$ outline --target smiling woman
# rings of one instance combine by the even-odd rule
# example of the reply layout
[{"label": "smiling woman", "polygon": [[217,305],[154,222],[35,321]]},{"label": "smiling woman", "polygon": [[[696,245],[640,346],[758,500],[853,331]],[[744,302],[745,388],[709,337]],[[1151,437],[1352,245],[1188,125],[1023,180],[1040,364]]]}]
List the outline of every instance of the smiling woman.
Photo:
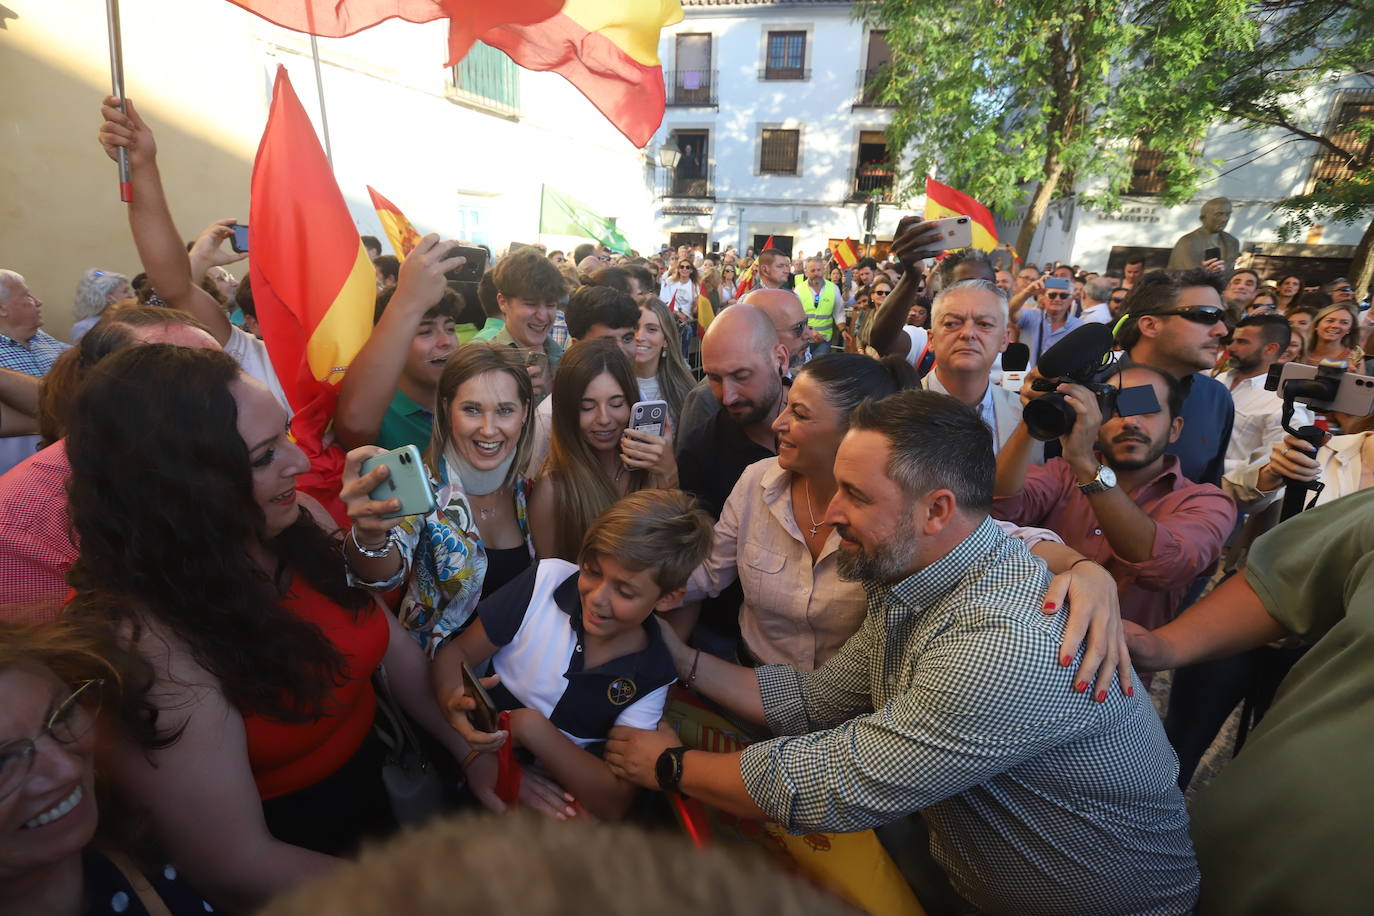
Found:
[{"label": "smiling woman", "polygon": [[[172,867],[136,868],[125,856],[111,851],[121,844],[110,830],[103,831],[99,853],[92,848],[99,826],[97,789],[93,772],[98,721],[151,746],[168,743],[175,735],[158,738],[149,727],[144,693],[151,679],[142,661],[120,649],[108,627],[76,625],[68,621],[36,627],[0,622],[0,912],[64,914],[118,912],[117,905],[145,894],[159,898],[174,913],[206,912],[203,901],[177,880]],[[147,885],[147,875],[154,885],[136,892],[131,880]]]}]

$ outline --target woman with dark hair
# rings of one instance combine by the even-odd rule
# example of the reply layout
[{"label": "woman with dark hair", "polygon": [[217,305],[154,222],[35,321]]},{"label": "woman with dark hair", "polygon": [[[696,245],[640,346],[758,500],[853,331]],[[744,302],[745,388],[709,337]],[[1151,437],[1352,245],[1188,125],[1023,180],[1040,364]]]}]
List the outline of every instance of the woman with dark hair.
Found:
[{"label": "woman with dark hair", "polygon": [[[880,399],[919,384],[915,371],[900,357],[885,357],[880,361],[860,354],[832,353],[811,360],[798,371],[788,392],[787,404],[772,426],[778,437],[778,456],[749,465],[730,495],[715,529],[711,556],[688,580],[687,602],[718,595],[738,578],[745,597],[740,609],[741,659],[746,664],[786,664],[805,671],[819,668],[857,631],[868,610],[862,584],[841,579],[835,565],[841,537],[824,519],[837,487],[833,471],[837,450],[848,429],[850,413],[863,401]],[[1003,527],[1029,543],[1059,573],[1083,557],[1063,546],[1051,532]],[[1078,600],[1086,608],[1116,607],[1116,586],[1104,569],[1083,569]],[[691,625],[691,613],[675,615],[674,630],[680,635]],[[1052,584],[1051,592],[1071,583]]]},{"label": "woman with dark hair", "polygon": [[1304,281],[1298,275],[1285,275],[1275,285],[1277,289],[1276,302],[1279,312],[1285,314],[1295,304],[1303,289]]},{"label": "woman with dark hair", "polygon": [[526,518],[527,470],[533,433],[532,384],[521,355],[509,348],[477,341],[464,346],[449,358],[438,383],[434,430],[425,461],[438,508],[424,516],[383,518],[369,495],[384,479],[378,469],[359,479],[359,464],[384,450],[368,445],[350,452],[343,476],[343,499],[355,524],[344,551],[352,579],[367,589],[384,592],[406,583],[406,591],[397,616],[429,653],[469,623],[478,602],[529,567],[534,552]]},{"label": "woman with dark hair", "polygon": [[[445,722],[430,693],[425,658],[394,618],[346,581],[341,541],[322,507],[296,492],[296,478],[310,466],[290,437],[286,414],[266,388],[240,371],[232,356],[216,351],[153,344],[117,352],[95,367],[78,394],[67,439],[70,515],[81,552],[68,577],[76,593],[66,612],[76,620],[109,619],[153,668],[158,724],[181,732],[177,742],[158,750],[123,742],[110,754],[109,773],[129,800],[146,811],[158,838],[183,872],[221,906],[244,911],[325,870],[366,836],[386,833],[396,826],[380,779],[384,751],[371,729],[377,701],[371,677],[384,662],[395,695],[407,712],[461,761],[471,750]],[[498,805],[486,784],[473,789],[492,806]]]},{"label": "woman with dark hair", "polygon": [[578,342],[566,352],[554,379],[550,446],[547,462],[530,500],[530,525],[539,558],[560,558],[576,562],[583,535],[594,520],[622,495],[650,487],[671,489],[677,486],[677,467],[670,436],[655,436],[643,431],[627,432],[631,407],[640,397],[630,361],[614,340],[595,339]]},{"label": "woman with dark hair", "polygon": [[0,623],[0,913],[62,915],[121,913],[136,899],[151,913],[157,903],[176,915],[203,914],[210,908],[161,861],[136,861],[124,852],[134,832],[126,818],[111,817],[94,769],[99,733],[117,733],[137,745],[157,748],[176,740],[176,733],[160,734],[146,697],[152,676],[147,662],[121,648],[107,624],[77,625],[67,622],[39,625]]}]

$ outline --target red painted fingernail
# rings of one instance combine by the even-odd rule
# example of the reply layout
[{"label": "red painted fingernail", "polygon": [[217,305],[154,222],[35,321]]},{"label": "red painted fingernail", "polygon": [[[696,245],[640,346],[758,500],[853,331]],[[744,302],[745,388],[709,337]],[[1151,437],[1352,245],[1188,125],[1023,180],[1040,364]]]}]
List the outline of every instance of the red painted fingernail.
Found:
[{"label": "red painted fingernail", "polygon": [[1075,690],[1080,693],[1086,692],[1087,687],[1087,683],[1084,681],[1079,681],[1075,686]]},{"label": "red painted fingernail", "polygon": [[1060,662],[1061,666],[1067,667],[1071,662],[1071,656],[1066,654],[1061,657]]},{"label": "red painted fingernail", "polygon": [[1128,698],[1133,697],[1134,693],[1133,686],[1128,685],[1125,690],[1125,693]]},{"label": "red painted fingernail", "polygon": [[1106,690],[1101,690],[1097,692],[1095,698],[1096,702],[1100,703],[1105,701],[1107,694]]},{"label": "red painted fingernail", "polygon": [[1044,607],[1047,610],[1053,610],[1057,608],[1057,603],[1052,601],[1048,601],[1050,602],[1045,602]]}]

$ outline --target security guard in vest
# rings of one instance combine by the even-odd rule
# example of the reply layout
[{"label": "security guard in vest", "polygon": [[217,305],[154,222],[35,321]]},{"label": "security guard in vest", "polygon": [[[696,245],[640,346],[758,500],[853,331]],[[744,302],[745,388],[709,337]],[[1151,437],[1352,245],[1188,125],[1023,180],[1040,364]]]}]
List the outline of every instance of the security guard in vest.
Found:
[{"label": "security guard in vest", "polygon": [[837,323],[843,325],[842,296],[837,286],[824,278],[824,261],[816,256],[805,260],[804,275],[799,275],[795,281],[794,290],[801,301],[808,320],[807,338],[810,344],[810,354],[812,358],[829,352]]}]

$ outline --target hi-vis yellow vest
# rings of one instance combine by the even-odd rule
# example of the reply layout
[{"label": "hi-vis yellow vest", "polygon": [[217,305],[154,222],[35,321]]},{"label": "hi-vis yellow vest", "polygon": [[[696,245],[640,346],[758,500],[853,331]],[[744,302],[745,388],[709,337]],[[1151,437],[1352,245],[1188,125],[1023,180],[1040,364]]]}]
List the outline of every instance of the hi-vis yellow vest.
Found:
[{"label": "hi-vis yellow vest", "polygon": [[797,295],[801,301],[808,320],[809,327],[827,338],[833,334],[835,323],[834,319],[838,289],[833,282],[825,281],[818,301],[804,276],[797,276],[794,288]]}]

